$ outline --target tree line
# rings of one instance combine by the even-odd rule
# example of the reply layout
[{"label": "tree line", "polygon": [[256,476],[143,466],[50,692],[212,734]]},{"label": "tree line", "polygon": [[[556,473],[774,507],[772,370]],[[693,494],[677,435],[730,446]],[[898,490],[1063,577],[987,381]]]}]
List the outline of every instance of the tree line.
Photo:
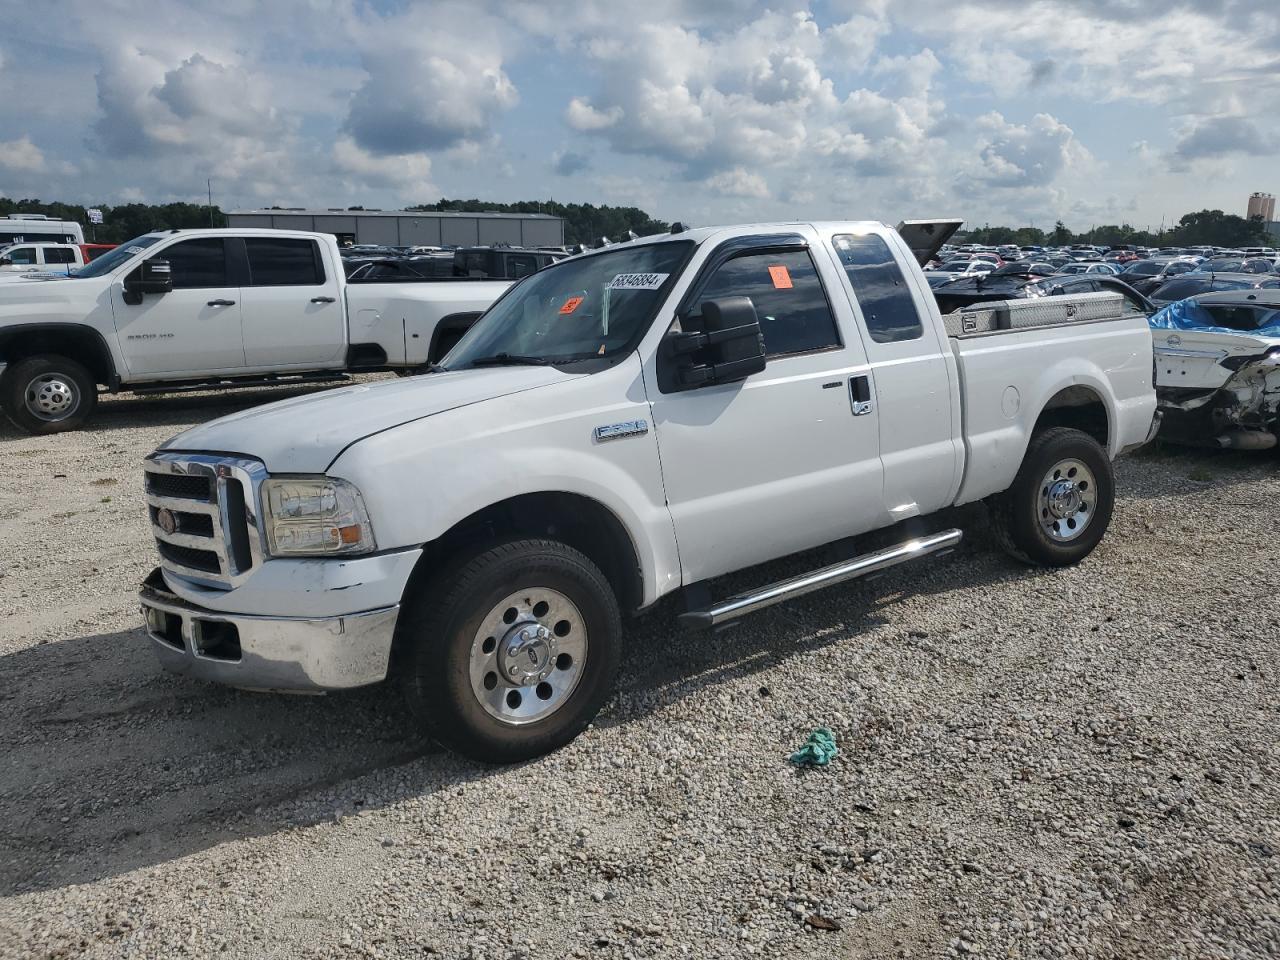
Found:
[{"label": "tree line", "polygon": [[1207,209],[1183,215],[1176,225],[1161,231],[1140,230],[1128,224],[1096,226],[1087,231],[1075,234],[1059,219],[1051,232],[1032,227],[985,226],[959,233],[955,242],[991,245],[1014,244],[1020,246],[1067,246],[1073,244],[1145,246],[1149,247],[1206,245],[1228,247],[1275,245],[1276,238],[1268,234],[1262,221],[1224,213],[1220,210]]},{"label": "tree line", "polygon": [[[1220,210],[1203,210],[1183,215],[1177,224],[1164,231],[1144,231],[1127,224],[1098,226],[1077,234],[1058,221],[1050,232],[1032,227],[985,226],[962,232],[956,239],[964,243],[1066,246],[1075,243],[1106,245],[1171,246],[1208,245],[1231,247],[1275,244],[1260,220],[1227,214]],[[95,235],[100,242],[120,242],[154,230],[226,225],[226,219],[219,207],[193,203],[98,205],[104,216],[104,223],[90,228],[85,205],[0,197],[0,216],[16,213],[44,214],[55,219],[72,220],[85,225],[86,239]],[[413,205],[407,210],[471,212],[540,213],[563,217],[567,244],[590,243],[604,236],[615,241],[626,238],[628,231],[643,236],[666,232],[670,225],[635,207],[536,201],[500,203],[475,199],[441,199],[434,203]],[[350,210],[366,209],[355,205]]]}]

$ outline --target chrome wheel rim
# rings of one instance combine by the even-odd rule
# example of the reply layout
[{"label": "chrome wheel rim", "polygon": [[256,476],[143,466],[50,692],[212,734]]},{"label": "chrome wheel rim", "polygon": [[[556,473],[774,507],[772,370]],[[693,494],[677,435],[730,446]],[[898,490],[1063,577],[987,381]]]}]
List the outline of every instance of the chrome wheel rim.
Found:
[{"label": "chrome wheel rim", "polygon": [[1097,484],[1092,471],[1081,460],[1070,458],[1060,461],[1048,470],[1040,485],[1037,507],[1039,521],[1047,536],[1054,542],[1065,543],[1077,539],[1091,523],[1097,504]]},{"label": "chrome wheel rim", "polygon": [[29,413],[41,420],[51,422],[64,419],[74,413],[80,402],[79,392],[73,380],[65,375],[54,373],[46,373],[33,378],[27,386],[24,395],[26,407]]},{"label": "chrome wheel rim", "polygon": [[588,637],[583,617],[577,606],[564,594],[548,587],[530,587],[511,594],[493,607],[480,623],[470,649],[470,680],[474,695],[487,714],[505,724],[517,726],[543,720],[563,707],[580,682],[588,650]]}]

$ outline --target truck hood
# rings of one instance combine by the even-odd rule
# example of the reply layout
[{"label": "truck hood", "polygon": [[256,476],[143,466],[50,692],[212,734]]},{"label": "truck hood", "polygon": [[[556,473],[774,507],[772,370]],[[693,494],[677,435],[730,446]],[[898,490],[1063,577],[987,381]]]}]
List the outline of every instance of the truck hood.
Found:
[{"label": "truck hood", "polygon": [[323,473],[346,447],[373,434],[416,420],[483,401],[535,389],[582,376],[564,373],[552,367],[497,367],[428,374],[407,379],[366,384],[284,400],[243,411],[197,426],[166,441],[160,448],[167,451],[218,452],[242,454],[262,460],[270,472]]}]

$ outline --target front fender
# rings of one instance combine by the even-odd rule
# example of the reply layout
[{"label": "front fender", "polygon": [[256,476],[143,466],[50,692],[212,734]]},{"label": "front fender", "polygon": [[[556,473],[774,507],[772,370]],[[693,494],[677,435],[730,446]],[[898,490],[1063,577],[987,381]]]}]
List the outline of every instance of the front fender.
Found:
[{"label": "front fender", "polygon": [[343,452],[327,471],[354,482],[364,495],[380,549],[396,549],[435,541],[460,522],[488,506],[528,493],[571,493],[594,500],[616,516],[632,540],[641,567],[644,605],[679,586],[680,570],[672,524],[663,493],[655,432],[651,431],[604,442],[595,439],[595,427],[637,419],[652,423],[636,356],[611,369],[535,391],[503,397],[441,413],[365,438]]}]

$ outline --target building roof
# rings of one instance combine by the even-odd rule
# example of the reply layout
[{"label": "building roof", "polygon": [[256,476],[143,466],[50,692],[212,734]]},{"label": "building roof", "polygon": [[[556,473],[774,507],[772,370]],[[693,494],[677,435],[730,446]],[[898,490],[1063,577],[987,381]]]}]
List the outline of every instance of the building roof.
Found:
[{"label": "building roof", "polygon": [[445,211],[405,210],[355,210],[312,208],[259,208],[227,211],[227,215],[330,216],[428,218],[530,219],[562,220],[562,217],[541,213]]}]

